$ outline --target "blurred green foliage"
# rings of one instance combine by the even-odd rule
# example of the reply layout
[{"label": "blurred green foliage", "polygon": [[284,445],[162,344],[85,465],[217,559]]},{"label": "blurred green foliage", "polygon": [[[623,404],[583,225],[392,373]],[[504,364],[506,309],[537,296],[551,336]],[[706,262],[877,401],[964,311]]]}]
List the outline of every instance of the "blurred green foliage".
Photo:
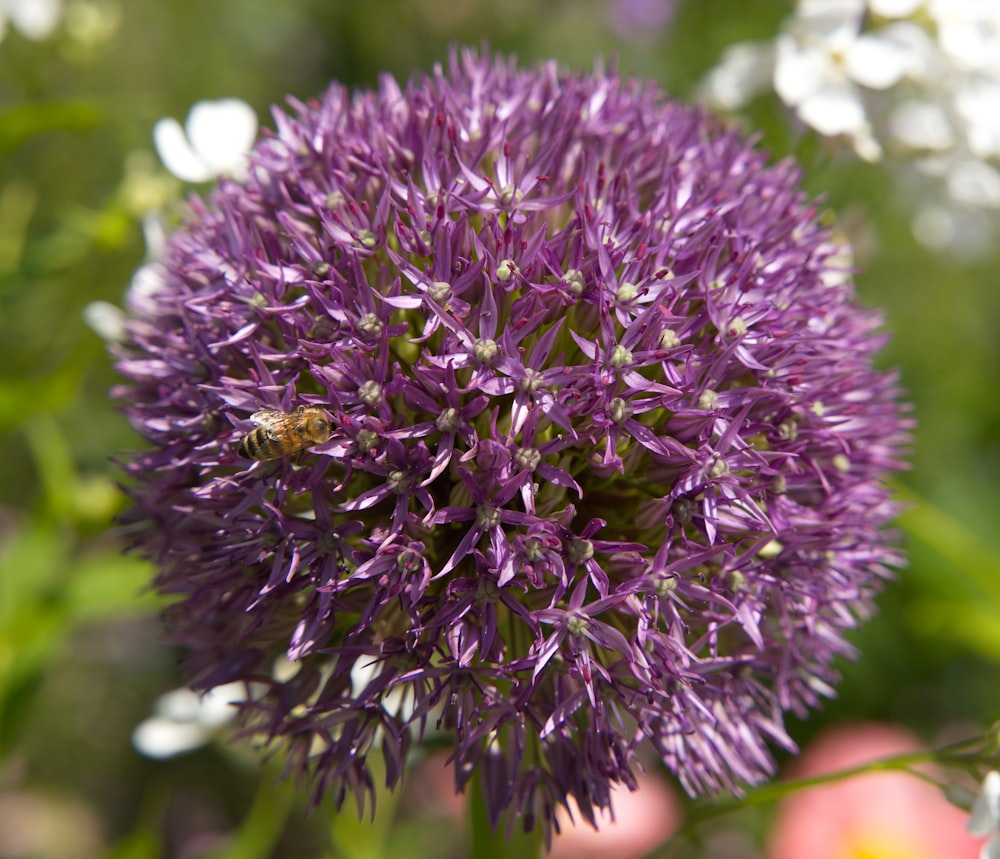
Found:
[{"label": "blurred green foliage", "polygon": [[[103,344],[82,322],[83,307],[94,300],[118,302],[145,253],[141,224],[144,211],[171,194],[172,183],[152,154],[151,127],[162,115],[183,118],[195,100],[235,96],[250,102],[266,125],[269,105],[319,92],[331,78],[365,86],[386,70],[402,78],[443,58],[450,42],[484,44],[531,61],[550,56],[575,69],[612,56],[623,73],[655,77],[671,93],[685,98],[729,42],[772,36],[791,3],[772,0],[686,0],[670,27],[627,43],[608,26],[610,3],[599,0],[342,0],[213,0],[65,0],[63,22],[50,38],[35,43],[10,30],[0,46],[0,540],[0,856],[129,858],[199,856],[233,859],[274,856],[461,856],[471,836],[451,819],[416,814],[405,794],[397,807],[387,800],[373,826],[345,813],[330,826],[323,812],[307,817],[289,785],[275,786],[276,773],[219,746],[161,764],[141,759],[128,743],[131,728],[148,714],[157,694],[177,684],[173,653],[157,643],[156,601],[142,590],[151,573],[144,562],[126,555],[112,521],[124,504],[110,460],[138,443],[107,394],[115,381]],[[902,519],[912,561],[881,601],[882,614],[855,636],[863,658],[845,667],[839,699],[793,731],[803,743],[830,722],[874,718],[904,722],[929,741],[960,726],[975,730],[1000,716],[1000,493],[1000,399],[996,396],[1000,360],[998,255],[968,264],[923,250],[909,236],[907,201],[886,169],[844,157],[795,132],[772,100],[760,99],[746,114],[776,158],[795,153],[806,162],[805,186],[825,200],[858,249],[858,288],[864,304],[884,307],[893,338],[884,360],[899,367],[919,420],[913,466],[899,492],[911,506]],[[35,816],[4,817],[9,797],[31,797]],[[15,830],[29,847],[17,854],[1,847]],[[60,839],[58,821],[78,821]]]}]

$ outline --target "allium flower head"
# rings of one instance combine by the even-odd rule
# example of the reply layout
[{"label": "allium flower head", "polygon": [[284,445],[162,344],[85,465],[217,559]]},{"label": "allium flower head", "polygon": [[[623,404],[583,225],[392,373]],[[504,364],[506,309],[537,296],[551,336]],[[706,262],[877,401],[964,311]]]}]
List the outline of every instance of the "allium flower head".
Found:
[{"label": "allium flower head", "polygon": [[[153,447],[130,462],[140,547],[158,563],[157,588],[176,599],[168,613],[171,637],[189,649],[188,668],[198,689],[241,680],[254,690],[242,707],[249,729],[283,747],[290,771],[309,774],[319,796],[373,795],[368,754],[384,754],[390,786],[401,777],[409,747],[432,732],[451,738],[457,789],[479,772],[493,822],[509,808],[547,829],[568,797],[591,823],[616,783],[632,788],[641,747],[652,747],[690,793],[738,789],[773,772],[768,740],[790,747],[781,714],[805,711],[832,690],[835,657],[851,652],[842,635],[863,618],[897,554],[883,528],[895,511],[883,484],[908,436],[893,376],[873,369],[880,318],[857,307],[842,249],[819,224],[790,164],[769,165],[740,135],[665,97],[652,85],[604,74],[564,76],[550,63],[526,72],[505,60],[455,52],[447,66],[402,87],[386,76],[375,91],[350,95],[341,85],[273,117],[277,128],[252,150],[245,180],[224,179],[167,245],[159,287],[134,305],[117,367],[129,381],[118,392],[133,423]],[[275,461],[251,463],[235,453],[258,408],[292,412],[301,405],[322,408],[333,426],[329,440]],[[299,671],[271,672],[285,658]]]}]

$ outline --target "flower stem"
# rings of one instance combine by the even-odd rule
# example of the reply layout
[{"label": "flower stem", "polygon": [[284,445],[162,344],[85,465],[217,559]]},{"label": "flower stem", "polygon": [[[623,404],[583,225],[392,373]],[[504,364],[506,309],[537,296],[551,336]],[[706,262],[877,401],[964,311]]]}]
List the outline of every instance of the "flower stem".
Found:
[{"label": "flower stem", "polygon": [[518,820],[511,826],[509,838],[505,836],[502,824],[495,832],[490,823],[480,778],[476,777],[471,780],[471,794],[469,806],[472,827],[472,848],[469,855],[474,856],[478,859],[533,859],[539,855],[542,841],[542,828],[537,824],[532,832],[524,832]]},{"label": "flower stem", "polygon": [[982,736],[964,740],[935,749],[920,750],[901,754],[825,774],[775,782],[755,789],[742,798],[707,804],[696,805],[688,813],[685,823],[669,840],[664,846],[668,847],[692,836],[696,827],[705,822],[742,809],[761,806],[776,802],[798,791],[867,773],[891,771],[907,772],[916,777],[933,780],[931,776],[918,770],[913,769],[914,765],[932,762],[943,763],[954,767],[973,762],[975,758],[975,750],[982,746]]}]

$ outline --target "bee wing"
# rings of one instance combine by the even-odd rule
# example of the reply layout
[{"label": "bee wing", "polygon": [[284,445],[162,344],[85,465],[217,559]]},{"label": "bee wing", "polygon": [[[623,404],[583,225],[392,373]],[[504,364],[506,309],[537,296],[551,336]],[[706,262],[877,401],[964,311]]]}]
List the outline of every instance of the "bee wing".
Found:
[{"label": "bee wing", "polygon": [[283,411],[267,409],[261,409],[251,415],[250,420],[256,425],[265,428],[271,434],[281,431],[289,422],[289,415]]}]

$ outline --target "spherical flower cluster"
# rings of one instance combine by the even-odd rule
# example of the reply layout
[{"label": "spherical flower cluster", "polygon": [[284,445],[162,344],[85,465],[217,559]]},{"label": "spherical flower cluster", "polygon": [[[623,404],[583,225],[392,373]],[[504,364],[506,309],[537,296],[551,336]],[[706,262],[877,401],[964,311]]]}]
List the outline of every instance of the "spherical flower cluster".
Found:
[{"label": "spherical flower cluster", "polygon": [[[409,748],[432,734],[449,738],[458,790],[478,771],[493,822],[510,810],[547,829],[570,798],[587,821],[608,805],[612,785],[633,786],[644,747],[663,760],[690,793],[737,789],[772,773],[769,740],[789,748],[782,712],[804,712],[832,690],[835,658],[851,651],[842,634],[871,612],[871,598],[899,558],[883,528],[895,512],[883,479],[896,467],[908,432],[894,377],[873,368],[879,317],[857,307],[843,255],[804,198],[792,164],[772,165],[737,134],[638,81],[561,74],[551,63],[525,72],[506,60],[455,52],[447,66],[402,88],[386,76],[375,91],[350,95],[341,85],[274,117],[277,128],[254,147],[244,179],[223,178],[207,202],[197,201],[164,252],[159,287],[134,302],[118,360],[125,411],[152,447],[130,461],[136,542],[158,565],[158,590],[174,598],[168,614],[170,637],[187,648],[190,676],[198,689],[242,680],[247,729],[281,747],[290,771],[309,774],[318,796],[374,795],[368,755],[384,755],[389,785],[401,778]],[[323,409],[332,427],[328,440],[272,460],[252,463],[236,454],[258,408],[293,413],[300,405]]]}]

